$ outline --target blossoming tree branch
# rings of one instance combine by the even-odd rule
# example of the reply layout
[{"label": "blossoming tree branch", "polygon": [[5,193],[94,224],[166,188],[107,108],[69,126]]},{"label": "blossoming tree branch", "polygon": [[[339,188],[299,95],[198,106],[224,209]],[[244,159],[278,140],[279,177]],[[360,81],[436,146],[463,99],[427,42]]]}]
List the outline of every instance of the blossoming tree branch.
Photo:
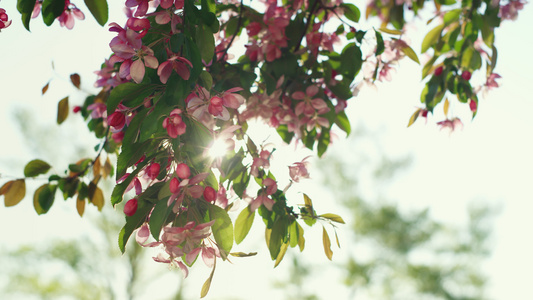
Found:
[{"label": "blossoming tree branch", "polygon": [[[124,201],[125,224],[119,235],[119,247],[123,251],[132,234],[141,246],[162,248],[154,260],[180,268],[186,276],[199,257],[213,270],[201,291],[202,297],[208,292],[217,260],[228,260],[229,256],[247,256],[255,253],[232,252],[233,246],[244,241],[258,213],[264,223],[266,241],[272,260],[278,265],[289,247],[304,250],[304,226],[344,224],[340,216],[331,213],[317,214],[308,195],[303,195],[302,205],[290,206],[285,192],[291,185],[309,176],[305,159],[287,167],[291,182],[279,182],[269,164],[275,158],[274,147],[253,140],[247,133],[249,120],[259,120],[276,130],[285,143],[301,143],[321,156],[327,151],[333,131],[350,132],[350,124],[344,110],[363,85],[391,79],[391,73],[405,56],[421,65],[417,52],[428,58],[420,67],[425,86],[421,93],[420,106],[411,116],[408,126],[442,106],[446,118],[437,124],[453,130],[463,122],[447,113],[449,105],[465,105],[475,116],[482,101],[479,92],[497,87],[495,29],[505,20],[514,20],[525,2],[521,0],[437,0],[433,1],[371,0],[366,7],[365,18],[379,18],[380,27],[362,31],[360,24],[361,10],[356,5],[337,0],[263,0],[248,4],[243,1],[187,0],[126,0],[126,24],[109,23],[109,30],[117,34],[109,43],[112,54],[101,65],[95,86],[101,89],[99,93],[87,97],[84,104],[71,109],[87,120],[88,127],[101,141],[95,157],[82,159],[70,165],[66,175],[51,174],[34,193],[33,202],[37,214],[48,213],[57,193],[76,202],[77,211],[82,216],[87,202],[101,209],[104,204],[103,193],[98,184],[103,177],[115,176],[116,184],[110,199],[112,206]],[[32,19],[40,17],[48,27],[56,21],[63,27],[70,29],[89,12],[101,26],[108,23],[107,0],[85,0],[86,10],[67,0],[17,0],[22,25],[29,30]],[[48,173],[52,166],[37,158],[25,165],[23,178],[8,181],[0,189],[7,206],[17,205],[26,194],[25,180]],[[405,25],[416,17],[428,17],[428,31],[420,46],[409,45]],[[64,122],[70,110],[67,96],[58,103],[58,123]],[[0,9],[0,29],[7,30],[14,24],[4,9]],[[323,245],[327,258],[333,258],[329,234],[324,226]],[[232,57],[238,36],[245,41],[245,52],[239,57]],[[486,80],[474,87],[470,79],[475,75]],[[72,73],[71,82],[79,88],[80,76]],[[239,213],[227,212],[243,200]],[[108,157],[116,154],[117,158],[114,167]]]}]

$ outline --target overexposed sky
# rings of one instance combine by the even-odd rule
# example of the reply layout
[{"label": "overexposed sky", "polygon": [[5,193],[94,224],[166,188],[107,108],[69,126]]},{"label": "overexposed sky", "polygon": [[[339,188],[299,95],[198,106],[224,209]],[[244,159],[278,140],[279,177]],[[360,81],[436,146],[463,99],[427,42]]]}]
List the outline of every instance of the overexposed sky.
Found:
[{"label": "overexposed sky", "polygon": [[[495,35],[500,58],[495,72],[502,74],[501,87],[480,100],[478,115],[472,124],[464,118],[465,128],[451,135],[438,130],[434,123],[442,119],[431,117],[426,126],[421,119],[412,127],[406,128],[407,121],[419,102],[421,87],[418,67],[408,59],[404,60],[392,83],[379,84],[377,91],[363,90],[358,97],[349,101],[348,112],[353,124],[362,124],[372,132],[378,132],[382,152],[392,157],[411,155],[414,159],[412,167],[393,180],[382,193],[405,208],[430,206],[433,217],[452,222],[463,222],[466,217],[466,204],[472,201],[485,201],[499,206],[502,210],[494,222],[493,255],[484,267],[490,279],[489,294],[492,299],[532,299],[530,271],[533,267],[533,243],[530,232],[533,227],[533,198],[531,190],[533,179],[533,143],[531,137],[533,124],[530,120],[533,103],[530,88],[533,66],[528,54],[533,44],[528,37],[528,30],[533,28],[533,8],[528,4],[515,22],[505,22]],[[71,105],[81,104],[84,97],[76,93],[68,81],[68,74],[81,73],[83,89],[91,90],[95,77],[92,73],[111,52],[107,45],[114,34],[97,25],[87,11],[85,21],[77,23],[71,32],[55,23],[47,29],[40,19],[31,23],[33,33],[28,33],[21,25],[14,1],[1,1],[0,5],[14,20],[11,26],[0,33],[1,56],[0,130],[0,185],[12,177],[21,177],[24,164],[35,157],[36,153],[59,152],[58,158],[77,158],[69,144],[94,146],[98,141],[92,139],[77,117],[72,117],[59,128],[55,125],[56,104],[62,98],[71,94]],[[0,208],[0,227],[3,233],[0,249],[17,244],[46,240],[48,235],[74,237],[91,226],[88,220],[79,218],[72,201],[62,202],[59,198],[49,214],[38,217],[33,210],[30,196],[15,208]],[[235,264],[220,263],[208,299],[232,298],[249,299],[245,293],[254,293],[253,299],[279,298],[279,292],[271,289],[272,278],[285,278],[286,272],[281,271],[289,261],[274,271],[263,242],[251,240],[236,248],[246,252],[262,246],[263,255],[245,259],[234,259]],[[40,142],[43,136],[52,139],[53,143],[32,144],[31,150],[15,124],[14,113],[21,110],[32,110],[31,126],[36,125]],[[308,193],[321,211],[338,213],[338,207],[316,180],[292,189]],[[327,266],[328,262],[322,252],[320,228],[314,228],[305,234],[308,240],[305,259]],[[186,282],[191,297],[198,295],[201,286],[209,274],[207,269],[199,267]],[[332,146],[347,159],[352,154],[349,143],[340,141]],[[110,21],[125,20],[116,1],[111,1]],[[350,249],[345,246],[342,250],[334,249],[334,259],[338,264]],[[432,27],[417,28],[419,35],[412,38],[416,50],[424,33]],[[50,78],[54,78],[46,95],[41,97],[41,88]],[[325,298],[332,292],[317,288],[317,292]],[[451,111],[465,116],[464,110],[452,106]],[[288,150],[296,160],[307,156]],[[338,299],[346,298],[346,291],[339,289]],[[364,191],[369,197],[377,195],[375,190]],[[261,220],[256,220],[255,229],[262,230]],[[281,159],[284,155],[277,149],[276,155]],[[325,273],[333,279],[339,275]],[[282,165],[290,164],[290,160],[283,160]],[[55,164],[66,163],[56,158]],[[56,73],[50,68],[53,60]],[[323,280],[314,278],[311,283]],[[86,10],[80,0],[80,8]],[[32,183],[35,187],[43,183]]]}]

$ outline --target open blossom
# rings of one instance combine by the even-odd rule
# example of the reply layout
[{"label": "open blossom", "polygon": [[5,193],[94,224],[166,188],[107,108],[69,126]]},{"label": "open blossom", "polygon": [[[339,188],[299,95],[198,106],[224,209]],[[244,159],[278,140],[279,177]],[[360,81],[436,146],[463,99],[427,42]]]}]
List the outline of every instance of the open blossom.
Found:
[{"label": "open blossom", "polygon": [[451,133],[452,132],[454,131],[458,128],[463,128],[463,124],[461,120],[459,118],[455,118],[453,119],[449,119],[436,123],[441,127],[441,131],[443,129],[449,129]]},{"label": "open blossom", "polygon": [[101,102],[93,102],[95,103],[89,105],[87,108],[88,111],[91,111],[91,117],[92,119],[96,119],[101,118],[105,116],[107,112],[107,105]]},{"label": "open blossom", "polygon": [[188,80],[190,76],[190,72],[189,68],[193,67],[192,63],[184,57],[181,57],[176,54],[172,53],[167,49],[168,60],[160,64],[158,70],[157,68],[157,73],[160,78],[161,82],[165,84],[170,76],[173,70],[181,77],[185,80]]},{"label": "open blossom", "polygon": [[12,22],[12,20],[8,20],[8,16],[5,9],[0,8],[0,29],[6,28],[10,26]]},{"label": "open blossom", "polygon": [[84,20],[85,16],[82,11],[77,8],[74,4],[70,3],[70,0],[66,0],[65,3],[65,8],[63,12],[58,18],[61,27],[65,27],[71,30],[74,26],[74,18],[77,18],[79,20]]},{"label": "open blossom", "polygon": [[499,84],[495,81],[498,79],[502,77],[499,74],[495,73],[491,73],[487,79],[485,85],[490,91],[490,89],[499,87]]},{"label": "open blossom", "polygon": [[300,178],[309,178],[309,173],[307,169],[308,163],[306,160],[310,157],[309,156],[305,158],[300,162],[296,162],[291,166],[289,166],[289,174],[291,178],[294,182],[299,182]]},{"label": "open blossom", "polygon": [[499,13],[502,20],[516,20],[518,16],[518,11],[522,10],[526,2],[521,0],[510,0],[507,4],[500,7],[500,9]]},{"label": "open blossom", "polygon": [[262,181],[262,189],[258,192],[258,196],[250,203],[250,210],[255,211],[259,206],[264,205],[267,209],[271,211],[274,204],[274,200],[269,196],[273,194],[277,191],[277,184],[272,178],[267,178]]},{"label": "open blossom", "polygon": [[140,17],[145,16],[147,12],[149,7],[149,2],[152,0],[126,0],[126,4],[125,2],[126,7],[131,8],[137,7],[136,8],[134,15],[136,17]]},{"label": "open blossom", "polygon": [[299,115],[303,114],[306,116],[313,116],[317,111],[320,115],[329,111],[329,109],[326,103],[323,99],[317,97],[313,98],[318,92],[319,88],[315,85],[311,85],[306,88],[306,92],[299,91],[292,93],[292,98],[298,100],[304,100],[298,103],[295,108],[295,114],[299,116]]},{"label": "open blossom", "polygon": [[254,177],[258,177],[259,175],[258,170],[259,172],[259,168],[269,168],[270,166],[269,161],[271,154],[271,152],[267,150],[262,150],[259,155],[258,157],[254,157],[250,172]]},{"label": "open blossom", "polygon": [[162,125],[167,131],[168,135],[172,138],[176,138],[180,135],[184,134],[186,130],[186,125],[183,121],[181,115],[182,111],[179,109],[175,109],[170,113],[169,117],[164,120]]}]

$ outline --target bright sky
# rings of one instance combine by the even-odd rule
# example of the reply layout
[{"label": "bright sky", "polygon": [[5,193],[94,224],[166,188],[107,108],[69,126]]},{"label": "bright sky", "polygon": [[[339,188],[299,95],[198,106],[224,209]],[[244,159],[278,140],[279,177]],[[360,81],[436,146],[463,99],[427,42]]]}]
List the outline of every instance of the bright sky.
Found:
[{"label": "bright sky", "polygon": [[[490,277],[489,294],[492,299],[532,299],[530,271],[533,267],[533,243],[530,232],[533,227],[533,198],[531,194],[533,162],[532,123],[530,117],[533,105],[529,84],[533,81],[533,62],[528,58],[532,43],[525,32],[533,26],[533,10],[530,3],[520,14],[517,22],[505,22],[497,34],[496,42],[499,53],[497,72],[502,75],[502,86],[480,101],[478,115],[472,124],[464,117],[465,130],[450,135],[439,131],[434,123],[442,119],[430,118],[427,126],[420,120],[410,128],[405,128],[409,117],[419,103],[420,77],[416,66],[406,59],[391,83],[379,85],[378,91],[364,90],[359,97],[349,101],[349,116],[353,124],[362,124],[372,132],[377,132],[384,153],[394,158],[409,154],[414,157],[413,166],[395,179],[384,194],[397,201],[401,207],[431,207],[432,216],[452,222],[464,222],[466,204],[474,200],[500,205],[501,212],[494,222],[493,255],[484,268]],[[85,21],[76,23],[74,30],[68,31],[56,23],[48,30],[40,20],[32,24],[32,34],[26,32],[21,25],[14,1],[4,1],[0,4],[14,20],[11,27],[1,31],[0,80],[1,84],[0,137],[0,185],[13,176],[21,176],[24,164],[34,158],[40,147],[59,152],[58,158],[74,158],[69,143],[96,145],[96,140],[87,142],[88,132],[70,133],[71,128],[80,128],[81,121],[73,117],[59,129],[55,126],[56,103],[65,96],[75,94],[67,80],[54,79],[47,94],[42,98],[40,89],[53,76],[67,77],[76,71],[82,75],[82,86],[89,91],[95,78],[92,73],[110,53],[107,44],[114,35],[99,27],[87,12]],[[15,208],[0,208],[0,227],[4,233],[0,249],[16,244],[45,240],[49,236],[76,236],[91,226],[88,220],[77,217],[72,200],[60,205],[59,198],[48,215],[36,217],[29,196]],[[253,258],[234,260],[235,264],[219,264],[208,299],[250,298],[239,293],[246,285],[254,294],[254,299],[279,298],[279,292],[271,289],[272,278],[285,278],[285,272],[273,268],[266,252]],[[14,113],[20,109],[31,110],[33,117],[28,121],[39,130],[36,134],[58,141],[48,145],[39,139],[33,149],[28,149],[15,123]],[[338,212],[339,208],[315,180],[308,185],[294,188],[308,193],[323,212]],[[327,266],[328,262],[322,252],[320,231],[315,228],[307,233],[306,259]],[[208,274],[207,270],[198,269],[187,279],[188,293],[195,297]],[[243,251],[266,250],[260,241],[251,241],[238,248]],[[350,154],[350,144],[340,141],[333,146],[347,158]],[[110,20],[122,23],[123,17],[115,7],[110,14]],[[350,249],[335,250],[334,259],[338,264]],[[71,98],[71,105],[81,104],[83,96],[78,95]],[[327,299],[331,292],[318,289],[318,293]],[[345,292],[337,284],[340,299],[345,299]],[[53,164],[64,166],[65,160],[56,160]],[[56,76],[51,69],[51,61],[55,64]],[[417,29],[422,34],[430,27]],[[296,155],[293,162],[307,154]],[[421,40],[413,39],[414,48]],[[282,162],[285,166],[292,162],[287,160]],[[114,5],[121,1],[109,1]]]}]

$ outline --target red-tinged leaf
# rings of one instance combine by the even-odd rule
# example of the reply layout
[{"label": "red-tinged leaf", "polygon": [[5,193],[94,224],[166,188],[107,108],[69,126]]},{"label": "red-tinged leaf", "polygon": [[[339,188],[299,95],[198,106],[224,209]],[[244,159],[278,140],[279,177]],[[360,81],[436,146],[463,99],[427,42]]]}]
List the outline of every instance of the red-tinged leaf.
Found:
[{"label": "red-tinged leaf", "polygon": [[207,295],[210,288],[210,287],[213,277],[216,265],[216,259],[215,261],[215,265],[214,265],[211,273],[209,277],[203,285],[201,291],[201,298],[203,298]]},{"label": "red-tinged leaf", "polygon": [[393,35],[402,35],[403,33],[403,32],[398,30],[390,29],[383,27],[381,28],[378,29],[378,30],[385,33]]},{"label": "red-tinged leaf", "polygon": [[69,112],[69,109],[68,96],[59,101],[58,106],[57,119],[57,123],[60,124],[64,122],[68,116]]},{"label": "red-tinged leaf", "polygon": [[43,85],[42,91],[42,95],[44,95],[47,91],[49,88],[49,86],[50,82],[48,82],[44,87]]},{"label": "red-tinged leaf", "polygon": [[243,253],[245,252],[233,252],[229,254],[235,257],[249,257],[257,255],[257,252]]},{"label": "red-tinged leaf", "polygon": [[323,226],[323,241],[324,251],[326,255],[329,260],[332,260],[332,257],[333,253],[331,249],[331,244],[329,236],[327,232]]},{"label": "red-tinged leaf", "polygon": [[345,224],[345,221],[338,215],[330,213],[326,213],[319,216],[320,217],[328,219],[334,222]]},{"label": "red-tinged leaf", "polygon": [[79,195],[76,202],[76,207],[77,211],[81,218],[83,216],[86,202],[85,203],[85,199],[80,199]]},{"label": "red-tinged leaf", "polygon": [[9,181],[5,183],[0,189],[0,195],[2,195],[6,194],[9,190],[14,181]]},{"label": "red-tinged leaf", "polygon": [[409,122],[407,127],[410,127],[417,119],[420,113],[421,109],[420,108],[418,109],[414,112],[410,118]]},{"label": "red-tinged leaf", "polygon": [[[5,205],[6,207],[10,207],[15,205],[19,203],[24,197],[26,192],[25,180],[23,179],[19,179],[14,181],[13,181],[8,185],[7,189],[4,194],[5,200]],[[2,187],[3,191],[4,187]]]},{"label": "red-tinged leaf", "polygon": [[92,194],[90,199],[91,203],[97,207],[99,211],[101,211],[103,207],[104,203],[104,198],[103,191],[98,187],[96,187],[96,188]]},{"label": "red-tinged leaf", "polygon": [[42,174],[46,173],[51,167],[49,164],[41,160],[37,159],[35,159],[26,164],[25,168],[24,169],[24,176],[27,177],[35,177]]},{"label": "red-tinged leaf", "polygon": [[418,64],[420,64],[420,62],[415,52],[410,46],[406,45],[405,46],[401,48],[401,50],[405,55]]},{"label": "red-tinged leaf", "polygon": [[274,268],[277,267],[284,257],[285,254],[288,248],[289,244],[290,243],[283,243],[280,249],[280,251],[276,259],[275,263]]},{"label": "red-tinged leaf", "polygon": [[81,82],[81,78],[79,74],[75,73],[74,73],[70,75],[70,79],[73,85],[78,89],[80,89]]},{"label": "red-tinged leaf", "polygon": [[112,165],[109,159],[109,157],[107,157],[103,168],[103,172],[102,174],[104,178],[104,179],[111,175],[112,175],[113,169]]}]

